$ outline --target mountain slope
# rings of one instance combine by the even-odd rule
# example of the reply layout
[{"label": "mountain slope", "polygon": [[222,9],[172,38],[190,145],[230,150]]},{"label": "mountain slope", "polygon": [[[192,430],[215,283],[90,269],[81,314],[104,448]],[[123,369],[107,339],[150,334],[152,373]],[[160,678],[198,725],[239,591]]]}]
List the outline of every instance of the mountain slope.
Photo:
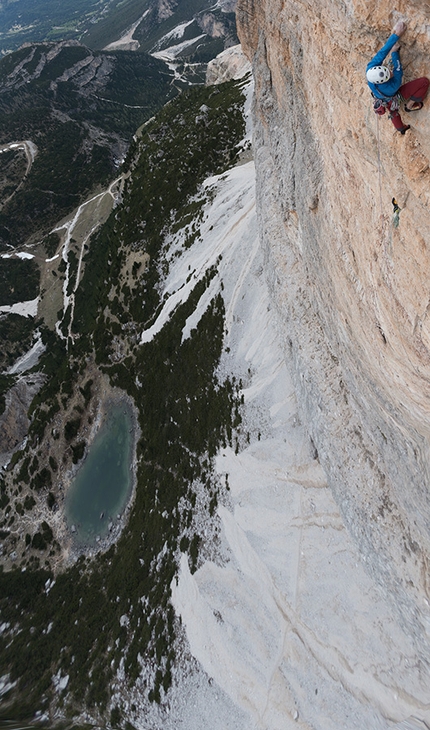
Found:
[{"label": "mountain slope", "polygon": [[[82,208],[59,226],[66,284],[55,334],[42,333],[47,350],[39,368],[49,379],[33,404],[30,440],[14,458],[1,486],[3,564],[6,572],[0,573],[1,623],[0,652],[4,713],[36,711],[49,723],[71,714],[76,722],[148,729],[273,730],[301,727],[328,730],[396,727],[403,730],[422,730],[428,720],[429,667],[424,641],[403,619],[399,607],[372,576],[367,560],[348,531],[349,523],[335,503],[308,424],[303,419],[302,388],[296,388],[296,371],[284,354],[282,320],[274,314],[270,256],[260,244],[258,227],[274,211],[255,207],[255,172],[249,149],[250,88],[246,90],[247,135],[244,141],[241,86],[229,84],[218,88],[198,89],[173,101],[142,129],[130,151],[121,201],[97,236],[72,241]],[[62,435],[65,424],[69,435],[78,416],[97,418],[103,399],[119,393],[131,395],[139,422],[136,491],[129,518],[116,545],[103,543],[66,569],[71,533],[61,533],[61,497],[58,493],[55,510],[49,492],[64,478],[85,431],[74,430],[69,444]],[[54,457],[56,443],[69,462],[43,463],[47,450]],[[75,258],[67,256],[69,244],[77,260],[83,251],[85,271],[78,275]],[[290,274],[285,264],[277,269],[278,283]],[[256,157],[258,176],[264,156],[259,146]],[[226,72],[225,54],[217,73]],[[27,571],[9,570],[15,563]]]},{"label": "mountain slope", "polygon": [[59,4],[56,0],[40,0],[36,3],[32,0],[20,0],[19,4],[12,0],[0,0],[0,53],[4,54],[15,50],[24,43],[30,43],[44,40],[53,42],[66,39],[77,38],[90,26],[102,18],[110,9],[118,4],[117,0],[106,0],[101,3],[97,0],[67,0]]},{"label": "mountain slope", "polygon": [[72,0],[59,4],[53,0],[44,0],[35,4],[26,0],[20,0],[19,5],[9,0],[2,0],[0,7],[0,50],[2,54],[15,50],[25,42],[77,40],[94,49],[101,49],[107,47],[111,50],[138,50],[150,52],[173,35],[180,41],[190,41],[187,52],[179,52],[183,59],[193,63],[205,63],[226,47],[237,43],[234,12],[236,0],[222,0],[214,4],[204,0],[124,0],[105,0],[101,2],[84,3],[80,0]]},{"label": "mountain slope", "polygon": [[[44,382],[31,405],[29,438],[14,455],[1,482],[2,572],[0,576],[2,602],[1,674],[10,677],[3,713],[33,714],[37,708],[61,714],[88,712],[95,722],[115,717],[115,724],[165,712],[168,693],[175,672],[182,671],[177,658],[184,640],[169,598],[180,552],[187,552],[194,569],[203,553],[216,555],[216,522],[206,532],[223,488],[213,473],[213,462],[219,443],[233,443],[232,423],[240,423],[238,384],[217,371],[224,335],[225,306],[218,273],[222,252],[221,248],[194,270],[187,269],[187,283],[169,316],[162,315],[165,306],[164,283],[175,260],[186,255],[200,233],[212,192],[203,182],[208,175],[222,172],[234,163],[243,134],[242,95],[237,83],[220,87],[194,89],[171,102],[144,127],[129,151],[127,165],[130,172],[123,191],[123,198],[96,236],[80,241],[83,266],[77,287],[68,285],[77,278],[76,258],[70,257],[70,228],[64,227],[64,304],[55,332],[42,328],[44,348],[38,367]],[[100,543],[103,552],[85,551],[81,558],[63,514],[63,490],[71,478],[73,464],[82,460],[87,445],[89,421],[95,424],[108,399],[121,395],[133,404],[139,439],[134,463],[135,489],[128,520],[116,545]],[[161,315],[164,319],[152,337],[144,336]],[[18,563],[26,572],[12,570]]]},{"label": "mountain slope", "polygon": [[[145,121],[168,99],[176,93],[171,76],[164,64],[144,54],[94,52],[74,42],[55,44],[36,44],[9,55],[0,62],[0,145],[8,146],[9,155],[0,154],[0,164],[9,165],[4,171],[7,187],[3,194],[0,212],[0,249],[35,240],[48,233],[53,224],[73,208],[97,185],[104,185],[118,168],[137,127]],[[31,165],[24,169],[16,143],[30,139],[32,156]]]}]

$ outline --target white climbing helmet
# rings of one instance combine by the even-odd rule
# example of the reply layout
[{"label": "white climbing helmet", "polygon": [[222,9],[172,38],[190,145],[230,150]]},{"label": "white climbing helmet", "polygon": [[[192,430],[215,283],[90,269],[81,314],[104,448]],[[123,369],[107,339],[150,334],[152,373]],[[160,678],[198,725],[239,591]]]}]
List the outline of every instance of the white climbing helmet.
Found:
[{"label": "white climbing helmet", "polygon": [[367,80],[371,83],[378,84],[384,83],[390,79],[390,70],[385,66],[376,66],[369,69],[366,73]]}]

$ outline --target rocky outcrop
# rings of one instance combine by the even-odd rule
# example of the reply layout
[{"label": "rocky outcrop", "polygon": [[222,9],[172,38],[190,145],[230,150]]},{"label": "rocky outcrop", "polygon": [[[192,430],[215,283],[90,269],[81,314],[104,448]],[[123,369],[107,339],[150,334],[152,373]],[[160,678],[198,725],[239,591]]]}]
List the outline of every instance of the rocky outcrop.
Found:
[{"label": "rocky outcrop", "polygon": [[[108,83],[115,64],[113,57],[92,53],[89,49],[85,49],[76,41],[65,41],[55,44],[35,44],[29,47],[29,55],[16,65],[3,82],[0,90],[2,94],[6,93],[12,90],[16,91],[25,85],[40,78],[41,74],[46,73],[46,67],[54,62],[63,50],[68,47],[81,48],[85,54],[84,58],[81,58],[65,70],[50,83],[50,89],[55,92],[59,83],[72,81],[79,92],[88,95],[101,90]],[[28,71],[28,67],[31,63],[36,53],[39,49],[43,49],[34,70]]]},{"label": "rocky outcrop", "polygon": [[222,11],[216,11],[210,10],[203,12],[196,16],[197,23],[201,30],[212,38],[224,39],[226,47],[232,46],[238,43],[236,32],[236,25],[234,15],[226,13]]},{"label": "rocky outcrop", "polygon": [[[45,44],[41,43],[29,44],[24,44],[22,48],[29,48],[29,53],[19,63],[15,65],[10,73],[2,80],[1,93],[6,93],[11,89],[17,90],[26,84],[38,79],[48,64],[54,61],[64,48],[69,47],[78,47],[81,45],[76,41],[63,41],[55,44]],[[67,80],[65,77],[58,80]],[[89,56],[88,62],[92,59]],[[46,49],[50,46],[50,51]],[[32,63],[35,68],[31,68]],[[33,62],[36,57],[36,63]]]},{"label": "rocky outcrop", "polygon": [[251,71],[250,63],[242,51],[240,45],[236,45],[225,50],[214,59],[208,63],[206,75],[206,85],[212,85],[219,84],[234,79],[242,78],[245,74]]},{"label": "rocky outcrop", "polygon": [[[401,1],[394,13],[388,3],[352,0],[346,4],[301,0],[239,0],[238,17],[241,42],[253,66],[255,78],[255,151],[260,228],[266,257],[266,269],[287,355],[293,364],[301,413],[328,477],[335,499],[371,573],[391,597],[424,656],[428,656],[430,633],[430,494],[430,380],[429,286],[430,232],[429,196],[430,120],[428,110],[405,116],[413,128],[402,137],[386,118],[375,117],[364,74],[367,63],[385,41],[407,4]],[[419,1],[407,6],[408,28],[401,42],[406,81],[430,73],[427,51],[430,33],[426,18],[427,3]],[[393,195],[402,209],[399,228],[393,228],[391,221]]]},{"label": "rocky outcrop", "polygon": [[6,466],[11,457],[13,452],[23,441],[27,437],[29,424],[28,411],[31,402],[36,394],[40,389],[44,381],[43,375],[39,374],[34,374],[27,378],[21,377],[18,381],[8,392],[6,396],[6,406],[4,411],[0,418],[0,467]]}]

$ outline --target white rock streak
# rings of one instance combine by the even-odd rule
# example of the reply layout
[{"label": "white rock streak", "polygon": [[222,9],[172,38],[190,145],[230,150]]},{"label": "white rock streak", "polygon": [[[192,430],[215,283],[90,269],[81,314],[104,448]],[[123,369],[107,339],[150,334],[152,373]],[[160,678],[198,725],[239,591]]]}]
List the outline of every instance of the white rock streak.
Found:
[{"label": "white rock streak", "polygon": [[36,333],[36,338],[34,343],[28,352],[27,352],[16,361],[7,371],[8,374],[16,374],[25,372],[35,365],[46,348],[43,343],[39,329]]},{"label": "white rock streak", "polygon": [[156,58],[166,61],[173,61],[183,52],[194,45],[197,42],[206,38],[206,34],[204,33],[191,39],[187,40],[175,45],[170,46],[163,50],[155,52],[151,54]]},{"label": "white rock streak", "polygon": [[[247,717],[246,729],[286,730],[299,727],[310,730],[381,730],[412,717],[430,722],[428,671],[416,662],[416,647],[404,632],[391,605],[371,581],[344,526],[310,442],[298,418],[296,396],[277,332],[264,275],[264,258],[259,246],[254,198],[254,167],[250,162],[208,182],[217,191],[202,228],[202,239],[177,259],[165,285],[166,303],[156,323],[143,335],[142,342],[151,339],[211,264],[222,254],[218,277],[185,327],[184,338],[198,320],[222,280],[227,316],[227,335],[221,370],[242,379],[245,399],[244,426],[251,436],[237,455],[230,447],[219,452],[216,463],[221,480],[228,479],[232,507],[219,506],[218,515],[229,560],[224,566],[207,561],[191,576],[187,556],[182,557],[179,580],[172,583],[173,603],[185,627],[191,650],[209,676]],[[232,717],[230,725],[209,711],[205,723],[207,730],[232,730],[243,725]]]},{"label": "white rock streak", "polygon": [[163,36],[156,44],[153,49],[154,52],[160,49],[162,45],[166,45],[172,40],[176,40],[182,38],[186,29],[186,28],[194,23],[194,19],[190,21],[187,21],[178,25],[169,32]]},{"label": "white rock streak", "polygon": [[[186,301],[193,289],[209,268],[216,264],[218,257],[223,256],[219,269],[222,278],[217,278],[217,285],[212,284],[209,292],[205,292],[195,313],[188,319],[184,332],[184,337],[188,336],[191,327],[195,327],[215,293],[215,289],[220,289],[222,279],[230,277],[228,272],[236,251],[232,246],[232,240],[248,240],[249,234],[247,217],[255,207],[254,184],[254,166],[251,162],[246,165],[235,168],[224,175],[208,179],[204,185],[208,188],[217,187],[219,191],[216,200],[206,211],[206,218],[201,227],[201,239],[189,249],[184,252],[168,277],[162,295],[165,299],[165,303],[155,323],[142,334],[141,343],[149,342],[162,328],[178,305]],[[254,252],[259,248],[254,236]],[[232,206],[232,196],[236,198]]]},{"label": "white rock streak", "polygon": [[142,15],[130,28],[126,30],[124,34],[117,40],[105,46],[103,50],[107,51],[130,50],[136,51],[140,46],[139,42],[133,38],[134,33],[141,22],[151,10],[147,9]]}]

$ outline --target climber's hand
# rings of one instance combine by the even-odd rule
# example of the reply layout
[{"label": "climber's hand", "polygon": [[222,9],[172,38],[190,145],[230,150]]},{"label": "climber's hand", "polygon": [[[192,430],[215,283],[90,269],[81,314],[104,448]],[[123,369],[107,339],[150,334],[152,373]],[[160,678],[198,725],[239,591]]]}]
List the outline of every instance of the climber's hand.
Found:
[{"label": "climber's hand", "polygon": [[403,20],[399,20],[395,25],[393,29],[393,34],[400,36],[403,34],[406,29],[406,25],[404,21]]},{"label": "climber's hand", "polygon": [[392,50],[392,52],[399,51],[401,47],[400,42],[398,41],[393,45]]}]

